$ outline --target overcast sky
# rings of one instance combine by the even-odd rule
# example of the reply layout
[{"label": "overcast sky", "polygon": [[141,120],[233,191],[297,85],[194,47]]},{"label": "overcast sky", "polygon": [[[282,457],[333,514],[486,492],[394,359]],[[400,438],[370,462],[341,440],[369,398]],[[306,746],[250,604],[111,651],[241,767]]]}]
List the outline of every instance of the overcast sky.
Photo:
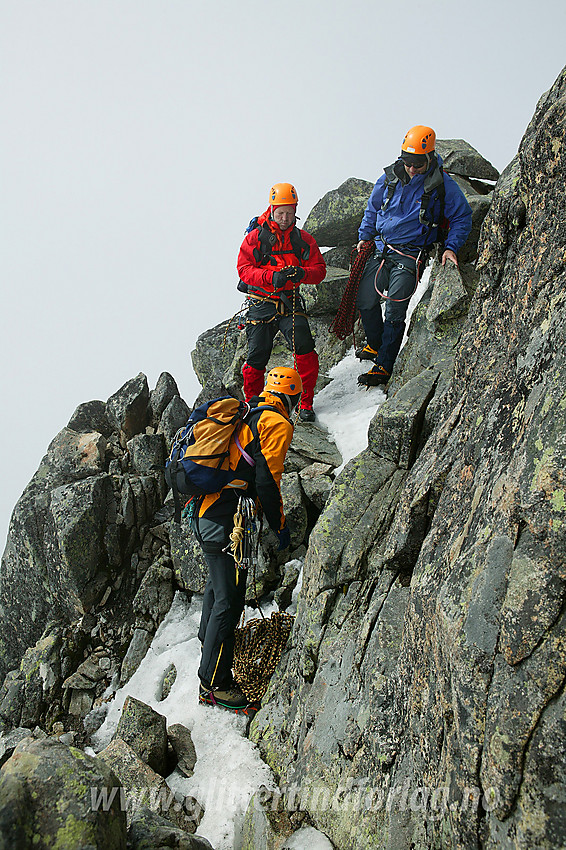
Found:
[{"label": "overcast sky", "polygon": [[128,379],[143,370],[153,388],[161,371],[171,371],[189,405],[199,390],[189,356],[198,335],[233,314],[241,304],[234,264],[247,221],[266,208],[269,186],[288,180],[297,186],[302,220],[325,193],[352,176],[374,181],[398,152],[403,134],[414,124],[432,125],[440,138],[465,138],[501,171],[514,155],[540,95],[551,86],[565,63],[566,5],[563,0],[513,0],[366,2],[359,0],[288,0],[284,3],[217,0],[211,4],[182,0],[0,0],[1,217],[2,373],[0,548],[12,508],[52,440],[81,402],[110,396]]}]

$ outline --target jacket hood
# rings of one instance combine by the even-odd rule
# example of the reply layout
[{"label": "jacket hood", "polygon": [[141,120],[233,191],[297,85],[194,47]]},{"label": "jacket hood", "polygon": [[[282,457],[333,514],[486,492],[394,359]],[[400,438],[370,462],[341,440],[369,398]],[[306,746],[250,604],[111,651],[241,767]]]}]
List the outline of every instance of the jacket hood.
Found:
[{"label": "jacket hood", "polygon": [[257,406],[261,407],[263,405],[267,404],[275,407],[289,420],[289,416],[285,402],[276,394],[264,390],[257,399]]}]

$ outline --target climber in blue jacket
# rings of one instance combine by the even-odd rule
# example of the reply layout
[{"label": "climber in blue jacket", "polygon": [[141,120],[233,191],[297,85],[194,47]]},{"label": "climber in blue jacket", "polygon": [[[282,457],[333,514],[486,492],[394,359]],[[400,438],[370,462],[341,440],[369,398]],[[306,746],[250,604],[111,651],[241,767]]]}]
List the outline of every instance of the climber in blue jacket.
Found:
[{"label": "climber in blue jacket", "polygon": [[[469,235],[472,223],[472,211],[463,193],[454,180],[442,170],[442,161],[435,151],[436,135],[431,128],[419,125],[410,129],[403,140],[400,158],[386,169],[375,185],[367,205],[359,230],[358,252],[363,250],[369,254],[360,281],[356,305],[360,313],[368,344],[356,351],[356,356],[375,363],[369,372],[358,377],[358,384],[369,386],[388,383],[403,338],[407,309],[427,259],[427,250],[434,242],[443,241],[442,266],[448,260],[458,265],[457,254]],[[385,322],[382,316],[381,299],[385,298]]]}]

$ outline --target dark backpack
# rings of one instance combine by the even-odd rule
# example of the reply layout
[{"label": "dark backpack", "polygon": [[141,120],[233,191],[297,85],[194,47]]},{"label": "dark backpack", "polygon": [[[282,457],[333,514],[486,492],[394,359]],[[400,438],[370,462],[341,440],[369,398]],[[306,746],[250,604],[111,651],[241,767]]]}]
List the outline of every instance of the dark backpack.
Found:
[{"label": "dark backpack", "polygon": [[175,521],[180,522],[180,506],[179,493],[189,496],[199,496],[219,492],[237,478],[236,473],[230,469],[229,458],[230,448],[233,438],[243,457],[252,468],[256,463],[238,442],[238,428],[255,413],[267,409],[278,410],[270,405],[253,408],[246,402],[227,396],[207,402],[194,409],[187,423],[176,434],[165,469],[165,478],[172,490],[175,507]]}]

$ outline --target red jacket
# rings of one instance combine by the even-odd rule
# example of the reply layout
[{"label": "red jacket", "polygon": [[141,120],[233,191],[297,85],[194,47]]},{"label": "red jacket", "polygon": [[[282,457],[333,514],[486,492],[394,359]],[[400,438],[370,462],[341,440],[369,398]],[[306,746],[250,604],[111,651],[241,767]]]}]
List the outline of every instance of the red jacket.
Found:
[{"label": "red jacket", "polygon": [[[246,235],[239,252],[237,268],[240,279],[259,295],[271,297],[276,300],[279,295],[274,290],[272,281],[273,273],[287,266],[301,266],[306,274],[299,283],[317,285],[324,279],[326,272],[326,265],[316,242],[312,236],[306,231],[291,227],[284,231],[270,218],[270,208],[258,218],[258,225],[266,224],[275,238],[275,243],[272,247],[273,252],[267,261],[262,263],[261,258],[260,229],[256,228]],[[295,229],[300,238],[308,247],[308,257],[300,261],[294,252],[290,234]],[[289,292],[298,288],[299,282],[287,281],[282,291]]]}]

